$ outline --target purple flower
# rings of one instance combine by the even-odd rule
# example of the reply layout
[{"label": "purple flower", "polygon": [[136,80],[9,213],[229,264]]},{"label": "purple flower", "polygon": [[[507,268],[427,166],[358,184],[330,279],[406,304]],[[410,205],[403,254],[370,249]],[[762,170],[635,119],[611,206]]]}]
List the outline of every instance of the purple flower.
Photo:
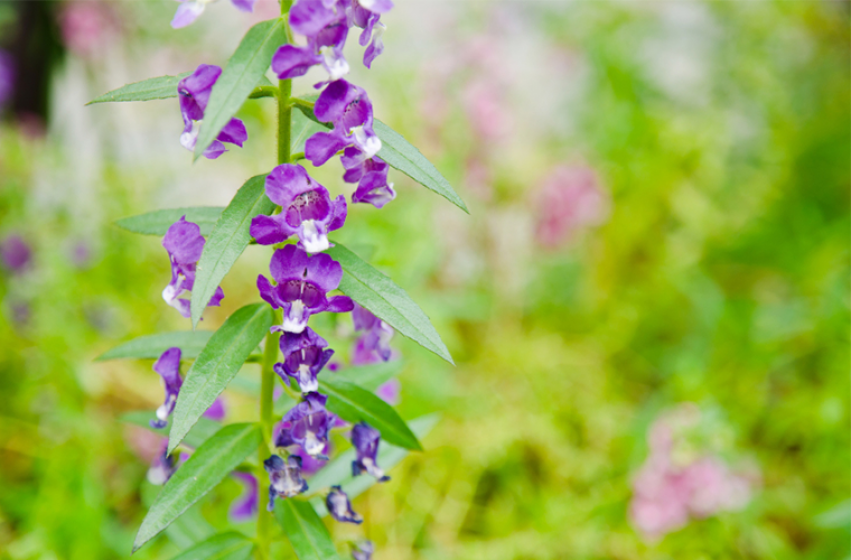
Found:
[{"label": "purple flower", "polygon": [[351,439],[352,444],[355,448],[357,454],[357,458],[352,464],[353,476],[357,476],[364,472],[376,478],[377,482],[385,482],[391,479],[385,475],[383,470],[376,464],[380,436],[379,432],[364,422],[360,422],[352,428]]},{"label": "purple flower", "polygon": [[285,414],[282,421],[276,429],[275,445],[279,447],[286,447],[297,444],[311,457],[328,460],[323,454],[326,448],[329,430],[334,424],[336,417],[325,409],[327,396],[315,392],[304,395],[303,400]]},{"label": "purple flower", "polygon": [[348,147],[345,151],[341,161],[347,170],[343,177],[345,181],[351,183],[357,182],[358,186],[352,196],[352,203],[369,203],[379,209],[396,197],[396,193],[393,188],[393,184],[388,181],[389,165],[377,156],[370,159],[363,160],[363,152],[353,147]]},{"label": "purple flower", "polygon": [[293,31],[301,35],[309,37],[315,36],[324,28],[337,18],[337,13],[334,8],[338,0],[298,0],[291,8],[289,12],[289,24]]},{"label": "purple flower", "polygon": [[31,263],[32,257],[32,252],[29,246],[20,235],[11,235],[3,240],[2,244],[0,244],[0,256],[6,268],[15,273],[20,273],[27,269]]},{"label": "purple flower", "polygon": [[188,455],[184,453],[179,454],[175,453],[169,455],[167,452],[167,440],[163,440],[160,453],[155,458],[151,464],[147,473],[147,478],[150,483],[156,485],[162,485],[166,483],[176,471],[178,467],[178,460],[181,459],[185,461]]},{"label": "purple flower", "polygon": [[372,541],[366,540],[357,545],[357,549],[352,551],[352,556],[354,560],[371,560],[374,552],[374,545]]},{"label": "purple flower", "polygon": [[[362,335],[358,341],[356,346],[360,347],[360,352],[355,353],[374,352],[382,361],[387,361],[391,359],[392,349],[389,343],[394,334],[393,328],[362,306],[355,304],[352,314],[353,323],[356,331],[363,331]],[[353,365],[362,365],[356,364],[353,359]]]},{"label": "purple flower", "polygon": [[317,375],[335,352],[331,349],[325,349],[329,344],[308,327],[301,334],[285,333],[280,340],[280,346],[285,362],[275,364],[274,370],[285,382],[288,375],[298,382],[300,389],[303,393],[318,391]]},{"label": "purple flower", "polygon": [[[290,454],[300,457],[302,461],[302,474],[305,476],[310,476],[314,474],[327,464],[328,461],[318,457],[327,457],[331,451],[331,441],[327,442],[320,455],[315,458],[306,453],[301,447],[295,446],[290,450]],[[281,422],[279,426],[284,425]]]},{"label": "purple flower", "polygon": [[327,189],[309,176],[302,166],[293,164],[278,165],[265,179],[265,188],[268,198],[282,209],[280,213],[272,216],[260,215],[253,218],[250,228],[250,234],[263,246],[282,242],[293,235],[298,235],[300,248],[311,253],[318,253],[331,247],[327,237],[328,232],[339,229],[344,225],[347,213],[346,199],[342,194],[332,201]]},{"label": "purple flower", "polygon": [[[189,151],[195,150],[199,128],[210,97],[212,89],[222,72],[219,66],[201,64],[193,74],[181,80],[178,85],[178,90],[181,113],[185,126],[180,138],[181,145]],[[248,137],[244,124],[240,119],[232,118],[225,126],[216,139],[205,151],[203,155],[209,159],[216,159],[227,150],[222,142],[231,143],[241,147]],[[182,8],[193,3],[182,4]]]},{"label": "purple flower", "polygon": [[182,383],[179,371],[180,367],[181,351],[179,347],[172,347],[165,351],[154,364],[153,368],[162,378],[165,390],[165,397],[164,402],[156,411],[157,420],[150,420],[151,427],[159,429],[164,428],[167,424],[167,420],[174,409]]},{"label": "purple flower", "polygon": [[401,383],[398,379],[391,379],[383,384],[375,391],[376,395],[389,404],[394,405],[398,404],[400,399]]},{"label": "purple flower", "polygon": [[241,482],[245,488],[245,492],[232,503],[229,512],[229,517],[233,523],[245,522],[249,520],[258,512],[258,483],[256,478],[251,474],[239,471],[233,471],[232,476]]},{"label": "purple flower", "polygon": [[350,24],[363,29],[359,39],[359,45],[365,46],[369,43],[364,55],[364,65],[370,69],[372,61],[385,49],[381,37],[386,28],[380,21],[380,16],[393,8],[392,0],[353,0],[349,16]]},{"label": "purple flower", "polygon": [[297,495],[307,490],[308,486],[301,476],[301,459],[297,456],[290,455],[286,462],[277,455],[272,455],[270,458],[264,461],[264,467],[270,477],[269,499],[267,510],[272,512],[274,505],[274,500],[276,496],[286,499]]},{"label": "purple flower", "polygon": [[[193,23],[205,9],[207,4],[215,0],[176,0],[182,3],[178,8],[170,25],[175,29],[183,28]],[[241,11],[246,12],[252,12],[254,4],[256,0],[231,0],[232,4]]]},{"label": "purple flower", "polygon": [[[340,10],[338,14],[314,34],[307,34],[308,42],[306,46],[300,47],[288,44],[279,48],[272,59],[272,70],[278,75],[279,79],[289,79],[304,75],[313,65],[322,64],[329,76],[330,81],[337,80],[348,74],[350,68],[343,54],[343,50],[348,33],[348,27],[344,11]],[[299,2],[290,13],[290,20],[293,21],[293,13],[303,3]],[[324,22],[328,18],[322,17],[319,22]]]},{"label": "purple flower", "polygon": [[337,486],[332,486],[330,491],[326,498],[326,506],[328,511],[337,521],[358,524],[363,523],[363,517],[359,514],[353,511],[350,500],[345,492],[341,488],[338,484]]},{"label": "purple flower", "polygon": [[310,257],[303,251],[294,245],[288,245],[282,249],[275,251],[270,266],[271,275],[278,283],[274,287],[267,278],[261,275],[258,277],[257,284],[261,297],[275,309],[283,308],[283,324],[271,327],[273,331],[300,333],[306,328],[310,315],[326,311],[337,313],[351,311],[355,304],[348,296],[334,296],[327,299],[327,292],[337,288],[342,277],[342,266],[325,253]]},{"label": "purple flower", "polygon": [[[206,241],[200,233],[200,227],[192,222],[187,222],[184,215],[169,228],[163,240],[163,246],[167,251],[170,258],[172,273],[171,281],[162,292],[163,298],[167,303],[179,311],[183,317],[190,318],[190,300],[178,297],[185,291],[191,291],[194,284],[197,262],[200,258]],[[219,306],[224,295],[222,290],[219,286],[207,306]]]},{"label": "purple flower", "polygon": [[0,108],[12,97],[14,92],[15,78],[15,64],[13,56],[6,51],[0,50]]},{"label": "purple flower", "polygon": [[226,414],[226,409],[223,397],[221,396],[216,399],[204,413],[203,416],[212,420],[220,422],[223,420]]}]

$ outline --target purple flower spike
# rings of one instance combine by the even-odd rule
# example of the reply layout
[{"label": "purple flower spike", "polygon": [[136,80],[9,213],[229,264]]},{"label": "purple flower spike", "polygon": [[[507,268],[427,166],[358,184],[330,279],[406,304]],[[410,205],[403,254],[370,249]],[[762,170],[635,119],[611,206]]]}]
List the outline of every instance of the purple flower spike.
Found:
[{"label": "purple flower spike", "polygon": [[[184,129],[180,139],[181,145],[189,151],[195,150],[199,128],[207,106],[212,89],[222,72],[219,66],[201,64],[193,74],[181,80],[178,85],[178,90],[181,113],[184,123]],[[226,151],[223,142],[227,142],[242,147],[248,137],[246,128],[240,119],[232,118],[225,126],[216,139],[204,152],[204,156],[209,159],[215,159]],[[190,5],[195,4],[190,2],[182,5],[178,10]]]},{"label": "purple flower spike", "polygon": [[373,130],[373,108],[365,90],[344,80],[337,80],[329,84],[320,95],[315,104],[314,111],[316,118],[322,122],[330,122],[334,124],[334,132],[318,132],[308,139],[305,146],[305,156],[316,166],[322,165],[339,150],[346,146],[354,146],[363,153],[363,160],[371,158],[381,149],[381,141]]},{"label": "purple flower spike", "polygon": [[[187,222],[184,215],[169,228],[163,240],[163,246],[169,254],[172,272],[172,277],[171,281],[162,292],[163,298],[167,303],[179,311],[183,317],[190,318],[190,299],[178,298],[185,291],[191,291],[194,284],[197,262],[200,258],[206,241],[200,233],[200,227],[192,222]],[[224,295],[222,290],[219,286],[207,306],[219,306]]]},{"label": "purple flower spike", "polygon": [[297,444],[310,456],[324,460],[329,459],[324,454],[328,440],[328,434],[330,429],[334,424],[336,417],[325,409],[327,396],[314,392],[305,395],[303,400],[285,414],[278,432],[275,442],[277,446],[282,447]]},{"label": "purple flower spike", "polygon": [[[389,343],[394,334],[394,329],[366,309],[356,303],[352,315],[355,330],[364,332],[356,344],[356,354],[363,355],[371,352],[383,361],[389,361],[392,355],[392,349]],[[375,363],[372,359],[365,363]]]},{"label": "purple flower spike", "polygon": [[[205,9],[207,4],[215,0],[177,0],[182,3],[178,8],[170,25],[175,29],[183,28],[193,23],[201,14]],[[252,12],[254,4],[256,0],[231,0],[232,4],[241,11],[246,12]]]},{"label": "purple flower spike", "polygon": [[273,331],[300,333],[305,330],[310,315],[326,311],[337,313],[351,311],[354,307],[354,302],[347,296],[334,296],[327,299],[327,292],[337,288],[342,277],[342,266],[325,253],[310,257],[302,250],[294,245],[288,245],[282,249],[275,251],[270,266],[271,276],[278,282],[276,287],[264,276],[259,276],[257,284],[261,297],[275,309],[283,308],[283,324],[271,327]]},{"label": "purple flower spike", "polygon": [[374,545],[372,541],[366,540],[357,545],[357,550],[352,550],[352,556],[354,560],[371,560],[374,552]]},{"label": "purple flower spike", "polygon": [[272,455],[270,458],[264,461],[264,467],[270,477],[269,499],[267,510],[272,512],[274,505],[274,500],[277,495],[283,499],[290,498],[306,491],[308,486],[301,476],[301,459],[297,456],[291,456],[285,461],[277,455]]},{"label": "purple flower spike", "polygon": [[238,523],[248,521],[257,513],[259,500],[258,493],[258,480],[251,474],[239,471],[233,471],[232,476],[241,482],[245,488],[245,492],[233,502],[229,510],[229,516],[232,522]]},{"label": "purple flower spike", "polygon": [[380,433],[375,429],[362,421],[352,428],[351,441],[357,452],[357,458],[352,464],[353,476],[357,476],[364,472],[376,478],[377,482],[385,482],[391,479],[385,475],[383,470],[376,463],[378,448],[380,441]]},{"label": "purple flower spike", "polygon": [[251,221],[250,234],[263,246],[282,242],[294,234],[299,237],[299,247],[310,253],[317,253],[326,250],[331,246],[327,236],[328,232],[339,229],[344,225],[347,213],[346,199],[342,194],[332,201],[326,188],[312,179],[300,165],[284,164],[276,167],[266,178],[265,185],[266,193],[270,200],[282,208],[281,213],[272,216],[258,215]]},{"label": "purple flower spike", "polygon": [[176,347],[172,347],[165,351],[155,363],[153,368],[163,379],[165,390],[165,396],[164,403],[156,411],[157,420],[150,420],[150,426],[157,429],[164,428],[167,424],[167,420],[174,409],[179,392],[182,384],[182,380],[179,373],[180,366],[181,352],[180,348]]},{"label": "purple flower spike", "polygon": [[301,334],[285,333],[280,340],[280,347],[285,361],[274,365],[274,370],[285,382],[288,375],[298,382],[300,389],[303,393],[314,392],[318,390],[317,375],[335,352],[331,349],[325,349],[329,344],[308,327]]},{"label": "purple flower spike", "polygon": [[330,491],[326,498],[326,506],[328,511],[337,521],[358,524],[363,523],[363,517],[359,514],[353,511],[350,500],[345,492],[341,488],[338,484],[337,486],[332,486]]}]

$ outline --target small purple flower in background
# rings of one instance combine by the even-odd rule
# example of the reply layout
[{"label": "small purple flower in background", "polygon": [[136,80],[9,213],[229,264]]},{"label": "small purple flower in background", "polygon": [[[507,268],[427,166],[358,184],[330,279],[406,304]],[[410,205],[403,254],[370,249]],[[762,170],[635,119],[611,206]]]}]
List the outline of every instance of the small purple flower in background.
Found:
[{"label": "small purple flower in background", "polygon": [[212,420],[220,422],[225,419],[226,413],[226,409],[223,397],[221,396],[216,399],[204,413],[203,416]]},{"label": "small purple flower in background", "polygon": [[369,311],[356,303],[352,313],[353,322],[356,331],[363,331],[361,337],[357,340],[352,361],[353,365],[364,365],[378,361],[387,361],[391,359],[392,349],[389,344],[394,334],[394,329]]},{"label": "small purple flower in background", "polygon": [[347,213],[345,197],[340,195],[332,201],[327,189],[309,176],[302,166],[293,164],[278,165],[266,178],[265,184],[266,193],[270,200],[282,208],[280,213],[272,216],[258,215],[251,222],[250,233],[261,245],[268,245],[282,242],[294,234],[299,237],[299,247],[310,253],[318,253],[331,247],[327,237],[328,233],[344,226]]},{"label": "small purple flower in background", "polygon": [[354,560],[371,560],[374,552],[374,544],[370,540],[365,540],[358,544],[356,549],[352,551],[352,556]]},{"label": "small purple flower in background", "polygon": [[[192,222],[187,222],[184,215],[169,228],[163,240],[163,246],[169,254],[172,272],[172,279],[163,291],[163,298],[168,304],[176,309],[186,318],[190,318],[190,300],[178,297],[184,292],[193,290],[197,262],[200,258],[206,241],[200,232],[200,227]],[[222,290],[219,286],[207,306],[219,306],[224,295]]]},{"label": "small purple flower in background", "polygon": [[371,64],[377,56],[383,52],[384,48],[382,36],[386,26],[380,22],[380,16],[393,8],[393,2],[389,0],[352,0],[350,15],[351,24],[364,30],[359,37],[359,45],[365,46],[369,43],[364,55],[363,63],[367,68],[371,68]]},{"label": "small purple flower in background", "polygon": [[327,442],[320,455],[313,457],[306,453],[301,447],[295,446],[289,454],[299,456],[302,461],[302,474],[305,476],[310,476],[314,474],[327,464],[328,461],[318,457],[328,457],[331,452],[331,441]]},{"label": "small purple flower in background", "polygon": [[178,460],[186,461],[188,454],[184,453],[178,454],[173,452],[170,456],[167,452],[167,440],[163,440],[160,452],[151,464],[147,473],[147,480],[154,485],[162,485],[166,483],[176,471],[178,467]]},{"label": "small purple flower in background", "polygon": [[162,378],[165,390],[165,397],[164,402],[156,411],[157,420],[150,420],[151,427],[159,429],[164,428],[167,424],[167,420],[174,409],[182,383],[179,371],[180,367],[181,351],[179,347],[172,347],[165,351],[154,364],[153,368]]},{"label": "small purple flower in background", "polygon": [[285,414],[278,428],[276,428],[275,445],[279,447],[287,447],[294,444],[298,445],[311,457],[328,460],[324,453],[328,439],[329,430],[334,424],[336,417],[324,408],[328,397],[316,392],[305,394],[304,399]]},{"label": "small purple flower in background", "polygon": [[[203,119],[212,89],[222,72],[219,66],[201,64],[193,74],[181,80],[178,85],[178,90],[181,113],[185,126],[180,138],[181,145],[189,151],[194,151],[201,122]],[[248,137],[246,128],[240,119],[232,118],[225,126],[216,139],[205,151],[203,155],[209,159],[216,159],[223,153],[227,151],[223,142],[227,142],[242,147]]]},{"label": "small purple flower in background", "polygon": [[300,333],[307,327],[308,320],[311,315],[326,311],[337,313],[351,311],[355,305],[348,296],[334,296],[328,299],[326,293],[337,288],[342,277],[342,266],[326,254],[320,254],[310,257],[302,250],[293,245],[288,245],[282,249],[275,251],[270,264],[271,275],[277,282],[277,286],[273,286],[267,278],[262,275],[258,276],[257,285],[261,297],[275,309],[283,308],[283,325],[271,327],[273,331]]},{"label": "small purple flower in background", "polygon": [[259,500],[258,491],[258,481],[253,475],[245,472],[237,471],[233,471],[232,476],[241,482],[245,488],[244,493],[233,502],[229,510],[229,517],[231,521],[236,523],[248,521],[257,513]]},{"label": "small purple flower in background", "polygon": [[284,359],[283,363],[276,363],[273,370],[286,382],[286,376],[291,377],[297,381],[302,392],[307,393],[317,391],[318,387],[317,375],[335,352],[331,349],[326,349],[328,343],[308,327],[301,334],[285,333],[280,340],[280,346]]},{"label": "small purple flower in background", "polygon": [[286,462],[277,455],[272,455],[270,458],[264,461],[264,467],[270,478],[269,499],[267,510],[272,511],[274,507],[274,500],[276,496],[286,499],[297,495],[307,490],[308,486],[301,476],[301,460],[299,456],[290,455]]},{"label": "small purple flower in background", "polygon": [[602,188],[596,174],[592,169],[582,166],[574,167],[560,166],[555,169],[544,182],[538,197],[538,203],[536,236],[539,242],[546,247],[555,248],[567,243],[579,230],[604,224],[609,217],[609,200]]},{"label": "small purple flower in background", "polygon": [[395,406],[400,402],[401,382],[397,379],[392,379],[379,386],[375,393],[383,400],[389,404]]},{"label": "small purple flower in background", "polygon": [[358,524],[362,523],[363,517],[359,514],[353,511],[348,495],[341,489],[341,486],[332,486],[330,491],[326,498],[326,506],[328,511],[337,521]]},{"label": "small purple flower in background", "polygon": [[364,472],[374,477],[379,482],[385,482],[390,480],[390,477],[385,475],[383,470],[376,463],[380,438],[380,433],[375,429],[363,422],[357,424],[352,428],[351,441],[356,450],[357,456],[356,460],[352,462],[353,476],[357,476]]},{"label": "small purple flower in background", "polygon": [[3,240],[2,244],[0,244],[0,253],[4,266],[12,272],[18,274],[23,272],[30,266],[32,259],[32,251],[28,245],[20,235],[11,235]]},{"label": "small purple flower in background", "polygon": [[14,59],[10,53],[0,49],[0,107],[1,109],[13,95],[15,82],[15,64]]},{"label": "small purple flower in background", "polygon": [[[204,11],[207,5],[216,0],[176,0],[182,4],[178,8],[170,25],[175,29],[183,28],[193,23]],[[231,0],[232,4],[241,11],[246,12],[252,12],[256,0]]]}]

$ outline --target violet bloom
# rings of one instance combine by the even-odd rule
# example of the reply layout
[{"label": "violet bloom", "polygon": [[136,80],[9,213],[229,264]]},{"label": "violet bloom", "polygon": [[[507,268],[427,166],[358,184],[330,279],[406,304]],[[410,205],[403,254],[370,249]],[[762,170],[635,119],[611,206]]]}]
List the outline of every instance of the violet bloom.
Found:
[{"label": "violet bloom", "polygon": [[303,393],[318,391],[317,375],[335,352],[331,349],[324,349],[329,345],[325,340],[308,327],[301,334],[285,333],[280,340],[280,346],[284,359],[283,363],[275,363],[274,370],[285,382],[288,375],[298,382],[300,389]]},{"label": "violet bloom", "polygon": [[357,549],[352,551],[352,556],[354,560],[371,560],[374,552],[374,545],[372,541],[366,540],[357,545]]},{"label": "violet bloom", "polygon": [[359,38],[359,45],[365,46],[369,43],[364,55],[363,64],[370,69],[375,58],[383,52],[384,48],[382,36],[386,26],[380,22],[380,15],[392,9],[394,3],[390,0],[352,0],[352,5],[349,14],[350,23],[355,26],[364,29]]},{"label": "violet bloom", "polygon": [[363,160],[363,152],[354,147],[347,147],[341,159],[342,164],[347,170],[343,177],[346,182],[359,184],[352,196],[352,203],[369,203],[379,209],[397,197],[392,183],[388,181],[389,165],[377,156],[367,160]]},{"label": "violet bloom", "polygon": [[[171,281],[162,292],[163,298],[168,304],[178,310],[182,316],[187,318],[191,316],[189,299],[179,298],[185,291],[191,291],[194,284],[197,262],[200,258],[206,241],[200,232],[200,227],[192,222],[187,222],[184,215],[169,228],[163,240],[163,246],[167,251],[170,258],[172,274]],[[222,290],[219,286],[207,305],[212,306],[219,306],[224,295]]]},{"label": "violet bloom", "polygon": [[226,415],[226,409],[223,397],[221,396],[216,399],[204,413],[203,416],[212,420],[219,422],[223,420]]},{"label": "violet bloom", "polygon": [[14,92],[15,78],[15,64],[14,59],[10,53],[0,49],[0,109],[11,98]]},{"label": "violet bloom", "polygon": [[[324,447],[321,453],[315,458],[306,453],[302,447],[294,446],[290,449],[290,454],[298,456],[302,461],[302,474],[305,476],[311,476],[317,472],[326,465],[328,461],[318,457],[328,457],[331,451],[331,443],[329,440]],[[280,428],[276,427],[275,436],[279,435],[279,430],[284,429],[283,422],[278,425]],[[277,442],[277,436],[272,440]]]},{"label": "violet bloom", "polygon": [[12,235],[4,239],[0,247],[0,256],[5,267],[14,273],[20,273],[26,270],[31,263],[32,257],[32,252],[30,247],[22,237],[18,235]]},{"label": "violet bloom", "polygon": [[347,213],[345,197],[340,195],[332,201],[328,190],[310,177],[302,166],[294,164],[283,164],[278,166],[266,177],[265,184],[266,194],[270,200],[281,207],[281,213],[272,216],[258,215],[251,222],[250,233],[259,244],[266,245],[281,243],[294,234],[299,238],[299,247],[310,253],[318,253],[331,247],[327,234],[344,226]]},{"label": "violet bloom", "polygon": [[353,476],[357,476],[364,472],[374,477],[379,482],[385,482],[391,479],[385,475],[383,470],[376,463],[380,438],[380,433],[375,429],[362,421],[352,428],[351,441],[356,450],[357,458],[352,464]]},{"label": "violet bloom", "polygon": [[[181,80],[178,85],[178,90],[181,113],[185,126],[180,138],[181,145],[188,150],[194,152],[196,145],[199,129],[211,94],[212,89],[222,72],[220,66],[201,64],[193,74]],[[246,128],[240,119],[232,118],[225,126],[203,155],[209,159],[216,159],[227,150],[222,142],[231,143],[241,147],[248,137]]]},{"label": "violet bloom", "polygon": [[239,471],[233,471],[232,476],[241,482],[245,488],[245,492],[233,502],[229,510],[229,517],[232,522],[236,523],[248,521],[257,513],[259,500],[258,493],[258,481],[252,474]]},{"label": "violet bloom", "polygon": [[157,409],[156,414],[157,419],[150,422],[151,427],[158,429],[164,428],[167,424],[167,420],[174,409],[182,383],[179,371],[180,367],[181,351],[179,347],[172,347],[165,351],[154,364],[153,368],[162,378],[165,390],[165,398],[163,404]]},{"label": "violet bloom", "polygon": [[[193,23],[201,14],[206,9],[206,5],[216,0],[176,0],[182,4],[178,8],[170,25],[175,29],[183,28]],[[254,4],[256,0],[231,0],[232,4],[241,11],[246,12],[252,12]]]},{"label": "violet bloom", "polygon": [[373,351],[384,361],[390,360],[392,351],[389,343],[394,334],[394,329],[385,322],[377,317],[372,312],[356,303],[352,313],[353,324],[356,331],[364,331],[358,342],[362,345],[364,350],[369,351]]},{"label": "violet bloom", "polygon": [[277,495],[283,499],[290,498],[306,491],[308,486],[301,476],[301,459],[294,455],[289,456],[286,462],[277,455],[272,455],[270,458],[264,461],[264,467],[270,477],[269,499],[267,510],[272,512],[274,505],[274,500]]},{"label": "violet bloom", "polygon": [[342,489],[340,485],[331,486],[331,490],[326,498],[326,506],[329,513],[336,521],[358,524],[363,523],[363,517],[352,509],[351,503],[347,494]]},{"label": "violet bloom", "polygon": [[167,452],[167,440],[164,440],[160,451],[151,464],[147,473],[147,479],[151,484],[158,485],[162,485],[166,483],[176,471],[178,467],[178,460],[186,460],[189,456],[184,453],[172,453],[170,456]]},{"label": "violet bloom", "polygon": [[290,11],[290,22],[297,21],[299,29],[311,31],[319,24],[326,23],[323,27],[314,33],[301,33],[307,36],[307,46],[301,47],[289,44],[281,46],[272,58],[272,69],[280,79],[290,79],[304,75],[313,65],[322,64],[329,76],[329,81],[335,81],[348,74],[350,67],[343,54],[343,50],[349,30],[344,9],[330,19],[326,17],[330,12],[323,12],[315,25],[309,20],[309,24],[299,19],[302,15],[303,9],[308,3],[300,2]]},{"label": "violet bloom", "polygon": [[288,245],[282,249],[275,251],[270,264],[271,275],[277,282],[276,287],[263,275],[258,276],[257,285],[261,297],[275,309],[283,308],[283,325],[272,326],[272,331],[300,333],[307,327],[308,320],[311,315],[325,311],[337,313],[351,311],[355,305],[348,296],[335,296],[328,298],[326,293],[337,288],[342,277],[342,266],[325,253],[310,257],[303,251],[294,245]]},{"label": "violet bloom", "polygon": [[287,447],[294,444],[298,445],[311,457],[327,460],[327,456],[323,455],[328,439],[328,434],[336,419],[325,407],[327,396],[315,392],[304,395],[303,400],[285,414],[275,436],[275,445],[279,447]]}]

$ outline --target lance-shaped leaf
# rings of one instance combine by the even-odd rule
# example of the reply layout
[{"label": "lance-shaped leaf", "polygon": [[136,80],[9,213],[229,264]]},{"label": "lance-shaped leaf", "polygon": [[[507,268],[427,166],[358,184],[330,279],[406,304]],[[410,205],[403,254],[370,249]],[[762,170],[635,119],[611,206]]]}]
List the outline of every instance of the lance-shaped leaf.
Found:
[{"label": "lance-shaped leaf", "polygon": [[247,560],[253,552],[254,543],[244,535],[234,531],[214,535],[206,540],[195,545],[176,556],[171,560]]},{"label": "lance-shaped leaf", "polygon": [[265,194],[265,175],[258,175],[248,180],[238,191],[230,203],[221,214],[212,233],[208,237],[201,257],[196,268],[196,276],[193,286],[191,298],[191,314],[193,327],[197,325],[206,306],[214,294],[218,285],[248,245],[251,239],[249,231],[252,219],[259,214],[269,214],[276,207]]},{"label": "lance-shaped leaf", "polygon": [[142,523],[133,546],[134,552],[165,528],[214,487],[250,454],[255,452],[262,438],[260,427],[256,424],[231,424],[224,427],[195,451],[185,463],[179,467],[160,492]]},{"label": "lance-shaped leaf", "polygon": [[270,329],[273,319],[271,309],[264,302],[245,306],[238,310],[226,320],[220,329],[215,332],[206,346],[187,373],[182,385],[175,407],[169,439],[169,452],[173,451],[193,426],[237,373],[244,362]]},{"label": "lance-shaped leaf", "polygon": [[[215,534],[216,530],[209,524],[200,512],[197,504],[187,510],[164,530],[164,534],[179,548],[187,548],[205,540]],[[153,504],[161,490],[161,486],[155,486],[145,481],[140,490],[142,501],[146,508],[150,508]]]},{"label": "lance-shaped leaf", "polygon": [[124,358],[151,359],[158,359],[163,352],[172,347],[180,347],[182,359],[193,359],[197,357],[208,342],[213,333],[212,331],[177,331],[141,336],[124,343],[112,349],[97,357],[95,361],[101,361]]},{"label": "lance-shaped leaf", "polygon": [[450,363],[454,365],[452,358],[438,334],[427,317],[416,303],[409,297],[407,293],[389,278],[375,269],[338,242],[335,246],[325,252],[341,264],[344,272],[339,289],[405,336],[412,339]]},{"label": "lance-shaped leaf", "polygon": [[[199,447],[222,428],[221,424],[208,418],[202,417],[191,429],[184,439],[184,444],[192,448],[197,448]],[[120,419],[125,422],[144,428],[150,431],[166,437],[168,436],[168,427],[158,429],[151,426],[150,421],[155,419],[155,413],[148,411],[134,411],[122,415]]]},{"label": "lance-shaped leaf", "polygon": [[326,406],[330,411],[343,419],[353,423],[363,421],[379,431],[382,438],[386,441],[404,448],[422,451],[421,445],[414,434],[392,407],[373,393],[352,383],[337,379],[320,379],[321,392],[329,396]]},{"label": "lance-shaped leaf", "polygon": [[163,209],[128,217],[117,220],[115,224],[123,229],[139,234],[164,236],[168,228],[185,215],[187,221],[197,224],[200,228],[202,236],[209,235],[223,211],[224,207],[185,207],[187,208]]},{"label": "lance-shaped leaf", "polygon": [[275,516],[281,526],[284,530],[299,560],[339,560],[339,556],[328,531],[310,503],[299,499],[288,499],[284,500],[277,500],[275,506]]},{"label": "lance-shaped leaf", "polygon": [[[446,179],[428,159],[414,146],[398,133],[378,119],[374,119],[374,131],[382,142],[382,147],[377,155],[392,167],[400,171],[422,185],[445,198],[469,214],[465,204]],[[316,99],[315,95],[300,97],[295,106],[308,118],[329,128],[333,126],[329,123],[322,123],[314,116],[313,107]]]},{"label": "lance-shaped leaf", "polygon": [[383,384],[400,373],[403,368],[403,360],[392,360],[387,362],[381,362],[367,365],[347,367],[338,373],[325,376],[335,379],[351,382],[371,391],[375,391]]},{"label": "lance-shaped leaf", "polygon": [[284,19],[279,18],[256,24],[247,32],[213,87],[198,137],[195,152],[195,159],[201,156],[214,140],[252,92],[255,87],[263,78],[271,63],[272,56],[277,48],[287,42]]},{"label": "lance-shaped leaf", "polygon": [[139,82],[128,84],[104,94],[91,101],[87,105],[106,102],[124,102],[157,100],[177,97],[177,88],[180,80],[192,73],[187,72],[176,76],[164,76],[147,79]]}]

